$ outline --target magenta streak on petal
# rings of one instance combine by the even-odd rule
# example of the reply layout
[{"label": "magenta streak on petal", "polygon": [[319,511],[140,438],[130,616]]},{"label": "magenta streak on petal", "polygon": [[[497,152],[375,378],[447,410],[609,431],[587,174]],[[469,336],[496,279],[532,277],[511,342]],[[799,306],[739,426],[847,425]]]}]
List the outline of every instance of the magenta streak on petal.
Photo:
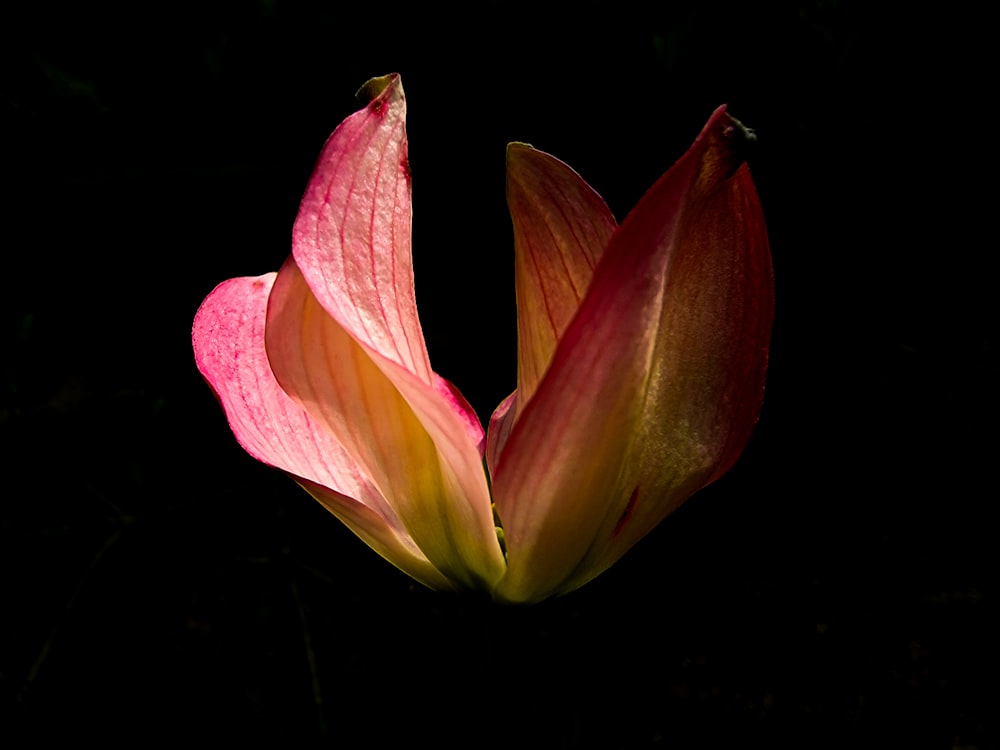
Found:
[{"label": "magenta streak on petal", "polygon": [[631,517],[637,501],[639,493],[639,487],[635,487],[625,507],[612,532],[612,537],[617,537],[624,528],[626,524]]},{"label": "magenta streak on petal", "polygon": [[[397,222],[393,220],[390,225],[391,243],[393,250],[391,257],[392,300],[395,307],[397,317],[401,322],[406,316],[400,304],[399,295],[395,294],[395,290],[399,287],[399,271],[396,248],[398,240],[396,226]],[[399,176],[397,172],[394,184],[392,217],[397,216],[399,204]],[[409,331],[406,326],[401,326],[401,331],[409,354],[413,359],[413,349]],[[406,160],[407,143],[405,132],[400,146],[404,161]],[[403,175],[406,182],[404,189],[410,191],[410,182],[407,171]],[[390,324],[388,318],[383,308],[383,317],[388,328]],[[384,296],[380,294],[379,299],[380,308],[383,304]],[[407,246],[404,251],[409,254],[412,249]],[[410,283],[410,279],[403,279],[404,284]],[[409,221],[409,213],[405,219]],[[419,319],[417,325],[419,331]]]}]

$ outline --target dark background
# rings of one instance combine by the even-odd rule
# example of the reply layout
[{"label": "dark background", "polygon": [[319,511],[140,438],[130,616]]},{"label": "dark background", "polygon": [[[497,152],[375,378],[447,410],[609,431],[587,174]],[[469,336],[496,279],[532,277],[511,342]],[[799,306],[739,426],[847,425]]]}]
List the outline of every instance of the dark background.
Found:
[{"label": "dark background", "polygon": [[[997,127],[988,110],[996,89],[989,23],[951,2],[934,12],[870,2],[672,3],[475,4],[456,10],[275,0],[255,2],[34,5],[2,12],[3,295],[0,400],[0,706],[0,743],[13,747],[67,740],[143,746],[155,740],[254,742],[275,746],[629,748],[998,748],[996,527],[988,512],[997,494],[987,475],[997,450],[997,336],[989,255],[995,254]],[[286,257],[298,200],[326,135],[357,106],[352,94],[367,78],[400,71],[408,97],[417,295],[433,364],[464,391],[483,419],[514,386],[516,349],[511,230],[504,200],[504,145],[525,140],[568,161],[604,196],[619,219],[686,147],[721,102],[760,136],[750,161],[769,225],[778,288],[768,396],[757,432],[735,470],[677,512],[610,571],[577,593],[531,608],[500,608],[474,596],[439,595],[416,586],[372,553],[290,481],[243,454],[192,361],[188,331],[198,303],[222,279],[276,270]]]}]

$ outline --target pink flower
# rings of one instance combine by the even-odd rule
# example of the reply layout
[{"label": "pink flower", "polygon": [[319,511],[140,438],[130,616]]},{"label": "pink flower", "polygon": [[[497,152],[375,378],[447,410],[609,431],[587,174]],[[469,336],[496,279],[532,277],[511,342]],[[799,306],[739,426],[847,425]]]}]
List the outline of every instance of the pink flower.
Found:
[{"label": "pink flower", "polygon": [[685,155],[648,192],[619,227],[601,198],[565,163],[521,143],[507,147],[507,195],[514,226],[519,338],[517,390],[494,412],[486,441],[478,419],[456,388],[432,371],[417,313],[411,265],[411,213],[404,96],[398,74],[369,81],[370,104],[344,121],[326,143],[294,224],[292,255],[279,272],[224,281],[205,299],[194,320],[193,341],[197,366],[220,400],[235,436],[253,457],[286,472],[384,558],[434,589],[484,589],[503,602],[533,602],[574,590],[602,572],[687,498],[728,471],[741,452],[760,413],[773,308],[773,285],[764,218],[740,148],[752,135],[719,107]]}]

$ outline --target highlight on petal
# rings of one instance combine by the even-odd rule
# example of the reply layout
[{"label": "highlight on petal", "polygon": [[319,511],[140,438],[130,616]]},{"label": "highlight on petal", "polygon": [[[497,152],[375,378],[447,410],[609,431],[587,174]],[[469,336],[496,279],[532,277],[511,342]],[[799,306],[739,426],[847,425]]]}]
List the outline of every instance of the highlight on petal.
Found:
[{"label": "highlight on petal", "polygon": [[293,231],[293,257],[280,272],[269,302],[266,343],[270,363],[282,388],[342,443],[400,518],[413,541],[450,580],[470,588],[491,588],[504,572],[504,557],[497,541],[488,486],[482,467],[482,429],[463,397],[430,369],[414,298],[410,243],[411,205],[405,122],[405,99],[398,75],[373,80],[365,88],[374,97],[366,108],[346,119],[327,141],[305,195]]},{"label": "highlight on petal", "polygon": [[362,345],[319,304],[294,260],[290,259],[280,272],[270,295],[265,337],[269,361],[280,386],[345,447],[403,523],[409,536],[435,567],[450,580],[465,588],[491,588],[504,573],[504,560],[496,536],[488,488],[481,461],[480,447],[451,391],[438,381],[429,385],[388,358]]},{"label": "highlight on petal", "polygon": [[[760,204],[746,164],[712,190],[699,197],[699,205],[686,213],[673,259],[659,324],[659,336],[643,412],[645,416],[625,473],[634,488],[631,502],[617,515],[611,513],[599,535],[607,543],[591,549],[569,587],[579,587],[613,563],[694,492],[721,477],[732,467],[748,442],[762,405],[773,311],[773,278],[767,237]],[[653,419],[654,414],[671,414],[670,420]]]},{"label": "highlight on petal", "polygon": [[[244,280],[228,282],[204,304],[194,336],[200,367],[222,398],[237,437],[254,456],[294,474],[308,490],[390,560],[434,588],[491,588],[504,573],[505,563],[497,537],[488,486],[482,463],[484,434],[476,416],[455,388],[431,371],[414,299],[410,243],[411,207],[405,124],[405,97],[397,74],[371,80],[364,90],[373,97],[367,107],[347,118],[328,139],[303,199],[293,232],[293,255],[276,278],[262,277],[247,288]],[[240,292],[255,300],[252,342],[259,357],[249,370],[243,347],[230,344],[237,336],[219,333],[220,306],[233,305]],[[287,434],[298,436],[303,440],[281,443]],[[248,408],[253,399],[263,399],[263,407]],[[325,471],[323,460],[336,465]]]},{"label": "highlight on petal", "polygon": [[255,458],[289,474],[378,553],[412,577],[435,589],[453,589],[453,584],[432,565],[412,541],[399,518],[340,443],[297,404],[278,386],[265,355],[264,332],[267,299],[277,274],[271,273],[263,276],[238,278],[221,283],[205,300],[196,314],[192,334],[195,358],[199,370],[218,397],[238,442]]},{"label": "highlight on petal", "polygon": [[371,80],[361,89],[373,97],[366,107],[347,118],[327,140],[304,195],[293,231],[293,256],[319,303],[357,340],[431,384],[431,370],[415,304],[411,252],[411,199],[405,123],[406,101],[398,74]]},{"label": "highlight on petal", "polygon": [[569,591],[597,575],[684,499],[726,471],[744,446],[759,412],[773,304],[770,262],[760,206],[739,152],[745,130],[720,107],[690,149],[644,197],[613,236],[596,269],[585,298],[564,333],[533,399],[524,407],[498,459],[493,478],[494,498],[507,541],[509,571],[494,594],[507,601],[531,601]]}]

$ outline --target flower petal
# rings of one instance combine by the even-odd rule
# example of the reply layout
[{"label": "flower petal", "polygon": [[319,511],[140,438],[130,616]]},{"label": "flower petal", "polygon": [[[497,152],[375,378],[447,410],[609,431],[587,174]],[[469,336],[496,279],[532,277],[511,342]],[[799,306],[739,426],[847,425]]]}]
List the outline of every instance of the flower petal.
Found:
[{"label": "flower petal", "polygon": [[500,456],[513,427],[517,410],[518,393],[516,389],[511,395],[504,399],[491,416],[486,444],[485,457],[489,473],[493,475]]},{"label": "flower petal", "polygon": [[503,573],[504,561],[496,536],[488,490],[479,450],[452,392],[440,378],[430,386],[388,358],[363,346],[319,304],[292,258],[280,271],[269,299],[266,338],[267,355],[279,385],[340,442],[381,493],[426,557],[451,580],[467,588],[490,588]]},{"label": "flower petal", "polygon": [[531,601],[573,589],[600,573],[641,536],[691,494],[726,471],[742,450],[759,413],[773,305],[769,252],[759,205],[739,149],[746,131],[720,107],[690,149],[644,197],[615,234],[600,261],[584,301],[558,344],[556,354],[532,401],[524,408],[501,455],[493,479],[494,497],[506,537],[509,571],[495,595],[511,601]]},{"label": "flower petal", "polygon": [[487,456],[487,464],[491,472],[521,411],[532,397],[554,354],[558,342],[583,298],[597,263],[617,225],[613,216],[601,197],[570,167],[557,159],[526,144],[510,143],[507,149],[507,200],[513,223],[515,244],[515,273],[518,321],[518,389],[495,411],[490,423]]},{"label": "flower petal", "polygon": [[338,441],[280,389],[265,356],[264,330],[267,299],[276,275],[272,273],[257,278],[245,277],[222,282],[203,302],[193,324],[192,339],[197,367],[221,402],[235,436],[246,451],[259,460],[287,472],[379,554],[411,576],[433,588],[446,589],[453,585],[431,564],[410,539],[401,521]]},{"label": "flower petal", "polygon": [[373,97],[367,107],[348,117],[327,140],[302,200],[293,231],[293,257],[320,303],[355,339],[418,376],[429,385],[433,379],[415,303],[411,255],[411,216],[410,183],[405,125],[406,103],[399,76],[395,74],[369,81],[362,90]]},{"label": "flower petal", "polygon": [[608,515],[597,540],[567,586],[576,589],[607,568],[693,493],[721,477],[732,467],[748,442],[762,405],[773,311],[773,279],[767,235],[760,204],[746,164],[703,199],[698,211],[690,213],[677,244],[685,252],[675,252],[660,321],[660,332],[640,429],[624,473],[632,490],[628,501]]},{"label": "flower petal", "polygon": [[559,160],[526,144],[512,143],[507,148],[507,199],[513,222],[518,321],[518,408],[523,409],[531,399],[555,352],[557,343],[576,312],[589,286],[594,268],[618,225],[604,201],[576,172]]},{"label": "flower petal", "polygon": [[327,141],[306,192],[293,230],[293,257],[280,272],[269,300],[266,343],[270,364],[281,387],[334,435],[378,488],[421,550],[453,583],[470,588],[491,588],[506,568],[495,530],[488,486],[482,465],[482,430],[475,415],[454,388],[431,371],[414,300],[410,237],[411,213],[404,94],[397,74],[370,81],[364,89],[373,97],[367,107],[346,119]]}]

